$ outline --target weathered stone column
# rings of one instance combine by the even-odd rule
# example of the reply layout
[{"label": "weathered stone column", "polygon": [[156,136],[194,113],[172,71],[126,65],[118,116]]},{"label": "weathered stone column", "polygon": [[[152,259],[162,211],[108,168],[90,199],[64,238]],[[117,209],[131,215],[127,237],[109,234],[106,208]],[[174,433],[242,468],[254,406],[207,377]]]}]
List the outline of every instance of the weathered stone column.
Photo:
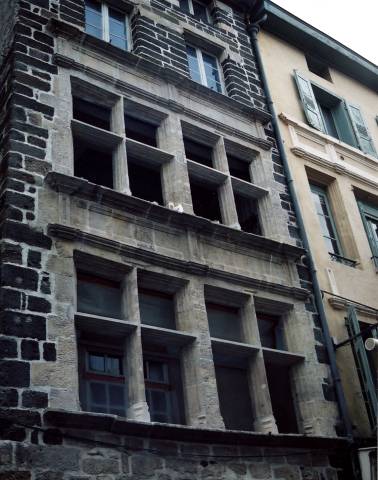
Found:
[{"label": "weathered stone column", "polygon": [[202,282],[193,278],[188,285],[177,294],[177,328],[199,336],[197,340],[185,348],[182,353],[182,364],[183,386],[185,402],[187,423],[192,426],[218,428],[224,428],[224,423],[220,411],[210,337]]},{"label": "weathered stone column", "polygon": [[125,277],[122,283],[123,297],[122,307],[125,320],[135,323],[136,327],[134,331],[125,339],[124,347],[125,351],[124,359],[124,371],[127,372],[128,392],[128,401],[127,418],[140,421],[150,421],[150,417],[145,395],[145,390],[143,366],[143,356],[141,338],[141,333],[137,278],[137,269],[133,268]]},{"label": "weathered stone column", "polygon": [[284,320],[284,324],[288,349],[290,352],[306,355],[306,361],[299,362],[291,367],[291,376],[294,402],[299,418],[299,428],[301,432],[310,435],[335,435],[334,423],[337,412],[335,404],[325,400],[322,387],[323,379],[329,375],[328,371],[328,367],[326,363],[320,364],[315,344],[312,321],[309,317],[309,313],[305,309],[303,303],[298,302],[290,312],[288,312]]},{"label": "weathered stone column", "polygon": [[271,151],[263,151],[262,149],[253,161],[251,166],[253,182],[266,188],[269,189],[269,194],[262,197],[258,202],[261,221],[264,236],[268,237],[275,240],[287,242],[289,238],[287,227],[287,216],[286,211],[282,209],[281,202],[280,193],[285,193],[285,185],[278,183],[274,178],[272,173],[273,167],[273,163],[271,157]]},{"label": "weathered stone column", "polygon": [[[230,176],[228,177],[224,183],[218,188],[218,194],[223,223],[228,226],[235,228],[240,229],[233,191],[233,189]],[[228,175],[229,175],[229,166],[225,147],[223,137],[220,137],[214,147],[213,154],[213,158],[214,168]]]},{"label": "weathered stone column", "polygon": [[[250,358],[248,368],[248,377],[250,394],[252,402],[253,410],[255,415],[254,426],[254,430],[263,433],[277,433],[278,431],[272,408],[263,355],[261,348],[254,356]],[[260,345],[260,338],[254,304],[253,297],[249,298],[241,309],[242,329],[244,338],[246,342],[255,345]]]},{"label": "weathered stone column", "polygon": [[122,137],[122,141],[116,146],[113,152],[113,179],[114,189],[122,193],[130,195],[131,193],[129,183],[125,134],[124,104],[123,96],[119,98],[119,99],[113,107],[111,111],[111,130]]},{"label": "weathered stone column", "polygon": [[176,156],[175,158],[162,166],[162,180],[163,196],[167,206],[170,201],[176,206],[181,204],[185,212],[193,214],[193,209],[190,188],[189,178],[187,169],[184,145],[180,119],[177,114],[171,113],[162,123],[158,130],[158,147]]}]

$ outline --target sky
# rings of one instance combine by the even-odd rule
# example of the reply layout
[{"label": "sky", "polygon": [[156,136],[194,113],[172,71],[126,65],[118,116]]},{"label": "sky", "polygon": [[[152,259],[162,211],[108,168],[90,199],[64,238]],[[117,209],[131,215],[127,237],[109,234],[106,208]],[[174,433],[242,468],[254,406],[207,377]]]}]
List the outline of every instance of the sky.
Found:
[{"label": "sky", "polygon": [[272,0],[277,4],[350,48],[377,65],[378,65],[378,0],[358,0],[358,2],[351,0]]}]

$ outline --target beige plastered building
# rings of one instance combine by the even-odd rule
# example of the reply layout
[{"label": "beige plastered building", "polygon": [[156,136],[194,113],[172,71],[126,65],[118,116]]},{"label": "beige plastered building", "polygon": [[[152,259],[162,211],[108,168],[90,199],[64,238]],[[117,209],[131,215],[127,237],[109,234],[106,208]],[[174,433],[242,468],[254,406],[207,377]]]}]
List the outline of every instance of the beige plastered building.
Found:
[{"label": "beige plastered building", "polygon": [[[378,202],[378,160],[376,152],[378,148],[378,74],[377,67],[329,37],[268,2],[268,19],[259,35],[259,44],[268,82],[278,118],[278,122],[317,272],[330,331],[335,344],[337,362],[351,420],[356,437],[370,437],[374,429],[373,408],[367,396],[367,390],[356,354],[359,346],[353,340],[339,347],[340,343],[351,338],[355,332],[347,317],[353,314],[361,331],[377,323],[378,303],[377,248],[377,228]],[[367,355],[364,361],[369,363],[373,383],[376,376],[376,357]],[[375,328],[361,336],[376,336]],[[322,209],[322,215],[317,210],[317,202]],[[333,242],[327,239],[327,231],[329,237],[335,237]]]}]

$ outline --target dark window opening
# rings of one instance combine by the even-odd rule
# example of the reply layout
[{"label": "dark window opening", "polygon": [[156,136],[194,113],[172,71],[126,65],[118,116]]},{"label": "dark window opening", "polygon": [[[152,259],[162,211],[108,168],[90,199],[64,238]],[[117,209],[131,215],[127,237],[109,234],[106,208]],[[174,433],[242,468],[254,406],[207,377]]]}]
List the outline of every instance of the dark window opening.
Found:
[{"label": "dark window opening", "polygon": [[261,235],[262,233],[259,220],[258,212],[258,208],[257,201],[243,196],[235,193],[234,195],[235,199],[235,203],[238,216],[239,223],[242,230],[246,232],[258,235]]},{"label": "dark window opening", "polygon": [[213,149],[211,146],[207,146],[184,137],[184,142],[185,152],[186,158],[201,164],[209,167],[213,167],[213,161],[212,157]]},{"label": "dark window opening", "polygon": [[80,397],[84,410],[93,412],[117,415],[125,417],[127,406],[127,385],[123,370],[123,356],[115,353],[103,350],[98,347],[92,348],[79,348],[81,369],[82,373],[80,387]]},{"label": "dark window opening", "polygon": [[157,167],[143,165],[135,159],[128,157],[128,169],[130,188],[133,196],[152,202],[156,202],[161,205],[163,205],[163,200],[161,180],[160,169]]},{"label": "dark window opening", "polygon": [[215,365],[215,370],[220,409],[226,428],[233,430],[253,430],[253,425],[254,419],[246,369],[227,367]]},{"label": "dark window opening", "polygon": [[125,115],[125,121],[126,137],[151,146],[157,147],[157,126],[139,119]]},{"label": "dark window opening", "polygon": [[257,320],[260,336],[261,343],[263,347],[274,349],[286,350],[284,335],[282,324],[282,319],[280,316],[272,315],[261,313],[257,313]]},{"label": "dark window opening", "polygon": [[82,139],[74,138],[74,175],[77,177],[86,179],[90,182],[110,188],[113,188],[113,156],[111,152],[102,149],[89,143]]},{"label": "dark window opening", "polygon": [[139,289],[139,304],[141,320],[143,324],[155,326],[170,329],[175,329],[175,312],[174,299],[173,295],[146,289]]},{"label": "dark window opening", "polygon": [[77,277],[77,310],[79,312],[102,316],[116,318],[122,318],[121,309],[121,288],[119,282],[116,282],[91,275],[78,272]]},{"label": "dark window opening", "polygon": [[227,155],[230,173],[233,176],[240,179],[244,180],[248,182],[251,182],[250,166],[250,163],[239,159],[231,155]]},{"label": "dark window opening", "polygon": [[298,427],[293,399],[292,395],[290,377],[290,371],[288,367],[270,363],[266,363],[266,370],[269,389],[273,413],[276,421],[279,433],[298,433]]},{"label": "dark window opening", "polygon": [[110,123],[111,109],[106,107],[97,105],[81,99],[73,97],[73,118],[80,121],[105,130],[110,130]]},{"label": "dark window opening", "polygon": [[210,303],[206,303],[206,307],[210,333],[211,337],[234,341],[241,342],[242,340],[241,321],[239,313],[239,309],[231,307]]},{"label": "dark window opening", "polygon": [[[172,354],[165,355],[153,354],[154,346],[144,346],[143,354],[144,358],[144,372],[146,396],[146,400],[149,407],[150,416],[152,422],[156,422],[178,424],[185,424],[183,392],[181,377],[181,371],[180,360]],[[174,350],[167,347],[166,350]]]},{"label": "dark window opening", "polygon": [[339,139],[339,135],[337,129],[334,117],[332,111],[332,109],[324,105],[320,104],[319,103],[319,107],[321,111],[323,118],[325,126],[326,131],[327,133],[335,138]]},{"label": "dark window opening", "polygon": [[309,71],[329,81],[332,81],[328,66],[322,61],[310,55],[306,55],[305,57]]},{"label": "dark window opening", "polygon": [[218,195],[218,190],[216,186],[205,185],[194,182],[191,179],[190,183],[191,191],[192,196],[193,208],[195,215],[206,218],[212,221],[218,221],[220,224],[222,221],[221,213],[220,209]]}]

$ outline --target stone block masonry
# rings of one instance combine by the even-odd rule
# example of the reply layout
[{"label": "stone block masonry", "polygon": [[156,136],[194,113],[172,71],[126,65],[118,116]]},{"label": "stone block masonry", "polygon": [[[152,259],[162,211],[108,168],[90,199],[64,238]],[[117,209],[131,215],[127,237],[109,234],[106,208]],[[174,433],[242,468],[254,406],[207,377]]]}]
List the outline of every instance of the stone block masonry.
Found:
[{"label": "stone block masonry", "polygon": [[[236,440],[221,443],[214,437],[225,431],[219,405],[204,293],[209,281],[213,290],[244,297],[262,294],[259,304],[290,305],[292,345],[304,344],[306,360],[295,371],[297,384],[295,400],[302,432],[330,435],[338,418],[327,376],[327,360],[321,348],[322,336],[315,330],[317,346],[311,336],[314,328],[312,303],[307,300],[295,268],[292,251],[301,244],[297,234],[296,221],[281,164],[274,146],[273,132],[261,121],[268,118],[264,95],[245,28],[243,12],[217,0],[208,7],[213,23],[200,22],[173,3],[162,0],[109,0],[109,5],[121,8],[130,16],[133,51],[126,52],[84,33],[84,0],[5,0],[0,6],[0,167],[0,436],[0,480],[220,480],[253,479],[333,480],[337,472],[321,449],[309,459],[305,447],[288,447],[289,436],[283,436],[281,444],[259,445],[251,433],[240,446]],[[148,417],[141,355],[133,355],[131,369],[138,379],[131,381],[133,401],[127,417],[140,422],[117,420],[120,430],[102,429],[103,422],[113,425],[114,416],[98,415],[79,417],[84,426],[64,425],[46,419],[47,408],[80,411],[78,344],[75,326],[77,253],[113,266],[105,268],[107,278],[120,266],[133,295],[129,316],[135,323],[134,352],[141,353],[137,276],[149,270],[167,285],[169,277],[189,288],[180,294],[180,318],[191,339],[199,339],[194,349],[186,349],[184,363],[189,427],[176,439],[176,428],[143,423]],[[93,92],[112,109],[111,131],[104,142],[117,143],[117,157],[124,161],[116,173],[122,178],[112,190],[74,177],[72,113],[72,100],[76,85],[84,85],[84,98]],[[128,182],[127,149],[138,153],[138,143],[125,137],[124,113],[128,108],[159,124],[158,147],[142,157],[154,157],[160,168],[165,197],[186,207],[182,214],[131,196]],[[199,131],[213,142],[218,158],[216,184],[227,177],[220,189],[228,227],[194,216],[189,175],[183,140],[183,129],[190,135]],[[248,236],[239,231],[226,148],[243,156],[253,154],[262,207],[268,238]],[[208,48],[218,57],[226,92],[224,96],[190,80],[185,44]],[[266,383],[255,399],[259,408],[259,431],[276,431]],[[206,442],[188,440],[191,434],[205,428],[219,428]],[[65,176],[59,186],[49,185],[53,172]],[[257,378],[264,378],[262,346]],[[51,225],[59,224],[61,235],[55,234]],[[304,352],[296,350],[296,360]],[[308,372],[314,373],[311,384]]]}]

